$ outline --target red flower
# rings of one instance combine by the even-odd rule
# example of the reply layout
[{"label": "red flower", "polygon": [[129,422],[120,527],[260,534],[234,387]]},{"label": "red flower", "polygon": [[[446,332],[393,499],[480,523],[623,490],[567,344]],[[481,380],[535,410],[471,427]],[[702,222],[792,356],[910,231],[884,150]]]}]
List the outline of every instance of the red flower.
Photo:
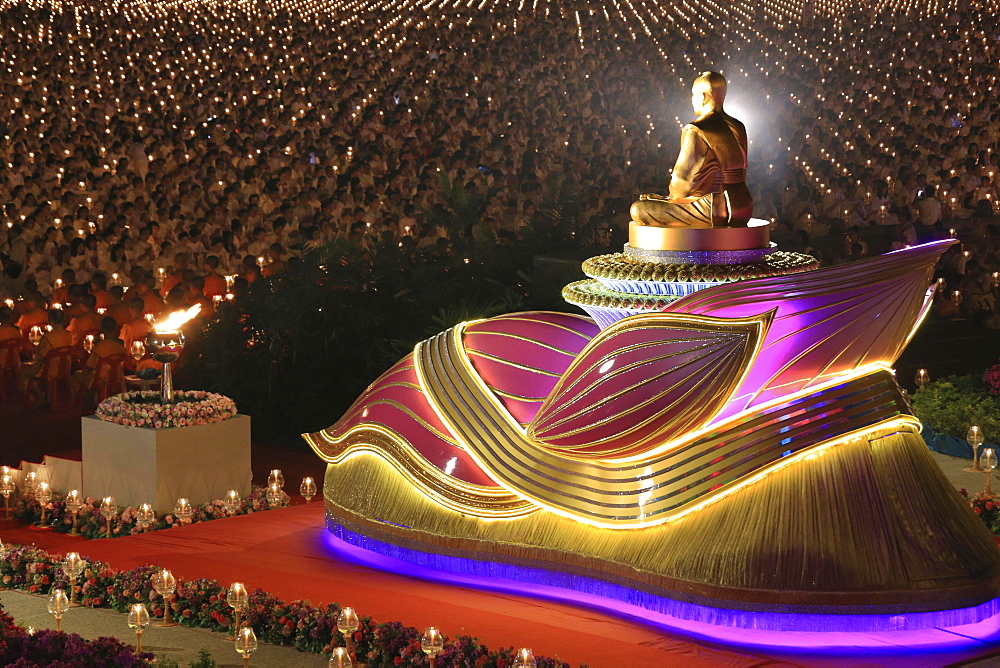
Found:
[{"label": "red flower", "polygon": [[975,514],[980,515],[981,515],[982,511],[982,509],[977,506],[973,507]]},{"label": "red flower", "polygon": [[185,609],[182,614],[185,617],[190,617],[191,615],[191,610],[189,609]]},{"label": "red flower", "polygon": [[48,585],[50,583],[50,579],[48,575],[44,575],[41,579],[41,583],[44,585]]},{"label": "red flower", "polygon": [[403,661],[402,657],[398,656],[393,659],[393,663],[396,665],[400,665],[404,662]]},{"label": "red flower", "polygon": [[353,634],[353,638],[355,642],[359,642],[363,639],[363,635],[361,631],[357,631]]}]

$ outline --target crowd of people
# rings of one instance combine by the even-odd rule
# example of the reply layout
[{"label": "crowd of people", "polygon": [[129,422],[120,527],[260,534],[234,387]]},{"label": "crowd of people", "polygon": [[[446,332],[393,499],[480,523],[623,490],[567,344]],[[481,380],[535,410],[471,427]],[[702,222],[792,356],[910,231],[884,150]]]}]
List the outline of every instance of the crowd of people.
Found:
[{"label": "crowd of people", "polygon": [[[712,22],[686,11],[670,18],[626,14],[597,2],[551,3],[463,11],[435,6],[408,12],[353,14],[333,2],[322,11],[215,5],[51,5],[7,3],[0,13],[0,162],[0,294],[11,311],[0,310],[0,335],[14,325],[25,340],[33,327],[63,318],[73,346],[111,320],[124,350],[158,313],[201,303],[205,315],[235,291],[296,266],[302,253],[340,238],[369,254],[400,245],[417,258],[479,233],[508,245],[546,218],[552,180],[571,183],[578,199],[574,243],[604,249],[628,223],[628,205],[642,192],[665,191],[682,123],[690,119],[687,84],[702,69],[723,70],[751,135],[750,183],[757,217],[769,219],[783,245],[835,263],[934,238],[958,235],[966,244],[941,261],[947,292],[964,291],[964,309],[993,311],[994,272],[1000,271],[1000,231],[995,224],[1000,131],[994,100],[1000,29],[987,11],[924,16],[840,14],[836,23],[700,5]],[[466,211],[455,202],[479,203]]]}]

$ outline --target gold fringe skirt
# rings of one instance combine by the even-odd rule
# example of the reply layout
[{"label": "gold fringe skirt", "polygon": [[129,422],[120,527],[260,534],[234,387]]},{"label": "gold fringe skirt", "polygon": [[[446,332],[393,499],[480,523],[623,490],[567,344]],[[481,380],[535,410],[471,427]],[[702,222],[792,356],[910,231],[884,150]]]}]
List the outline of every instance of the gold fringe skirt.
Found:
[{"label": "gold fringe skirt", "polygon": [[727,609],[797,613],[886,615],[971,608],[992,601],[1000,595],[1000,552],[992,536],[940,471],[913,425],[906,424],[869,431],[865,436],[824,448],[813,457],[795,461],[677,519],[656,526],[627,530],[599,527],[541,510],[521,517],[485,520],[448,509],[428,497],[380,455],[365,452],[328,466],[324,490],[329,525],[335,530],[430,555],[441,555],[548,571],[616,585],[653,597]]}]

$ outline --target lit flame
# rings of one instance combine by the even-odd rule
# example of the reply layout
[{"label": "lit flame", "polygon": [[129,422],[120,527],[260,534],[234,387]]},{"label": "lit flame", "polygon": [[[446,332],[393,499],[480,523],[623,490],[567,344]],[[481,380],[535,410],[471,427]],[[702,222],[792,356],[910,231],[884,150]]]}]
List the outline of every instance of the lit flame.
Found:
[{"label": "lit flame", "polygon": [[176,311],[169,314],[165,320],[154,324],[154,330],[158,333],[166,333],[178,331],[181,326],[198,315],[201,309],[201,304],[196,304],[189,309],[182,311]]}]

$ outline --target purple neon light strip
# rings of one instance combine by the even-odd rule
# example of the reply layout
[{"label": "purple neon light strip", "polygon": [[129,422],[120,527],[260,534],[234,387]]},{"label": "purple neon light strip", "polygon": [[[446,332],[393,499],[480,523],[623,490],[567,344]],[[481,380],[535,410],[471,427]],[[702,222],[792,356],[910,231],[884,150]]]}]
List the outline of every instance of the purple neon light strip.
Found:
[{"label": "purple neon light strip", "polygon": [[341,526],[335,517],[328,516],[327,544],[338,557],[359,564],[417,578],[579,604],[603,610],[677,633],[713,642],[783,651],[818,651],[849,654],[862,649],[867,652],[888,653],[963,651],[1000,647],[1000,598],[966,609],[894,615],[832,615],[761,612],[717,608],[676,601],[599,580],[564,573],[495,562],[474,560],[413,550],[368,537]]}]

